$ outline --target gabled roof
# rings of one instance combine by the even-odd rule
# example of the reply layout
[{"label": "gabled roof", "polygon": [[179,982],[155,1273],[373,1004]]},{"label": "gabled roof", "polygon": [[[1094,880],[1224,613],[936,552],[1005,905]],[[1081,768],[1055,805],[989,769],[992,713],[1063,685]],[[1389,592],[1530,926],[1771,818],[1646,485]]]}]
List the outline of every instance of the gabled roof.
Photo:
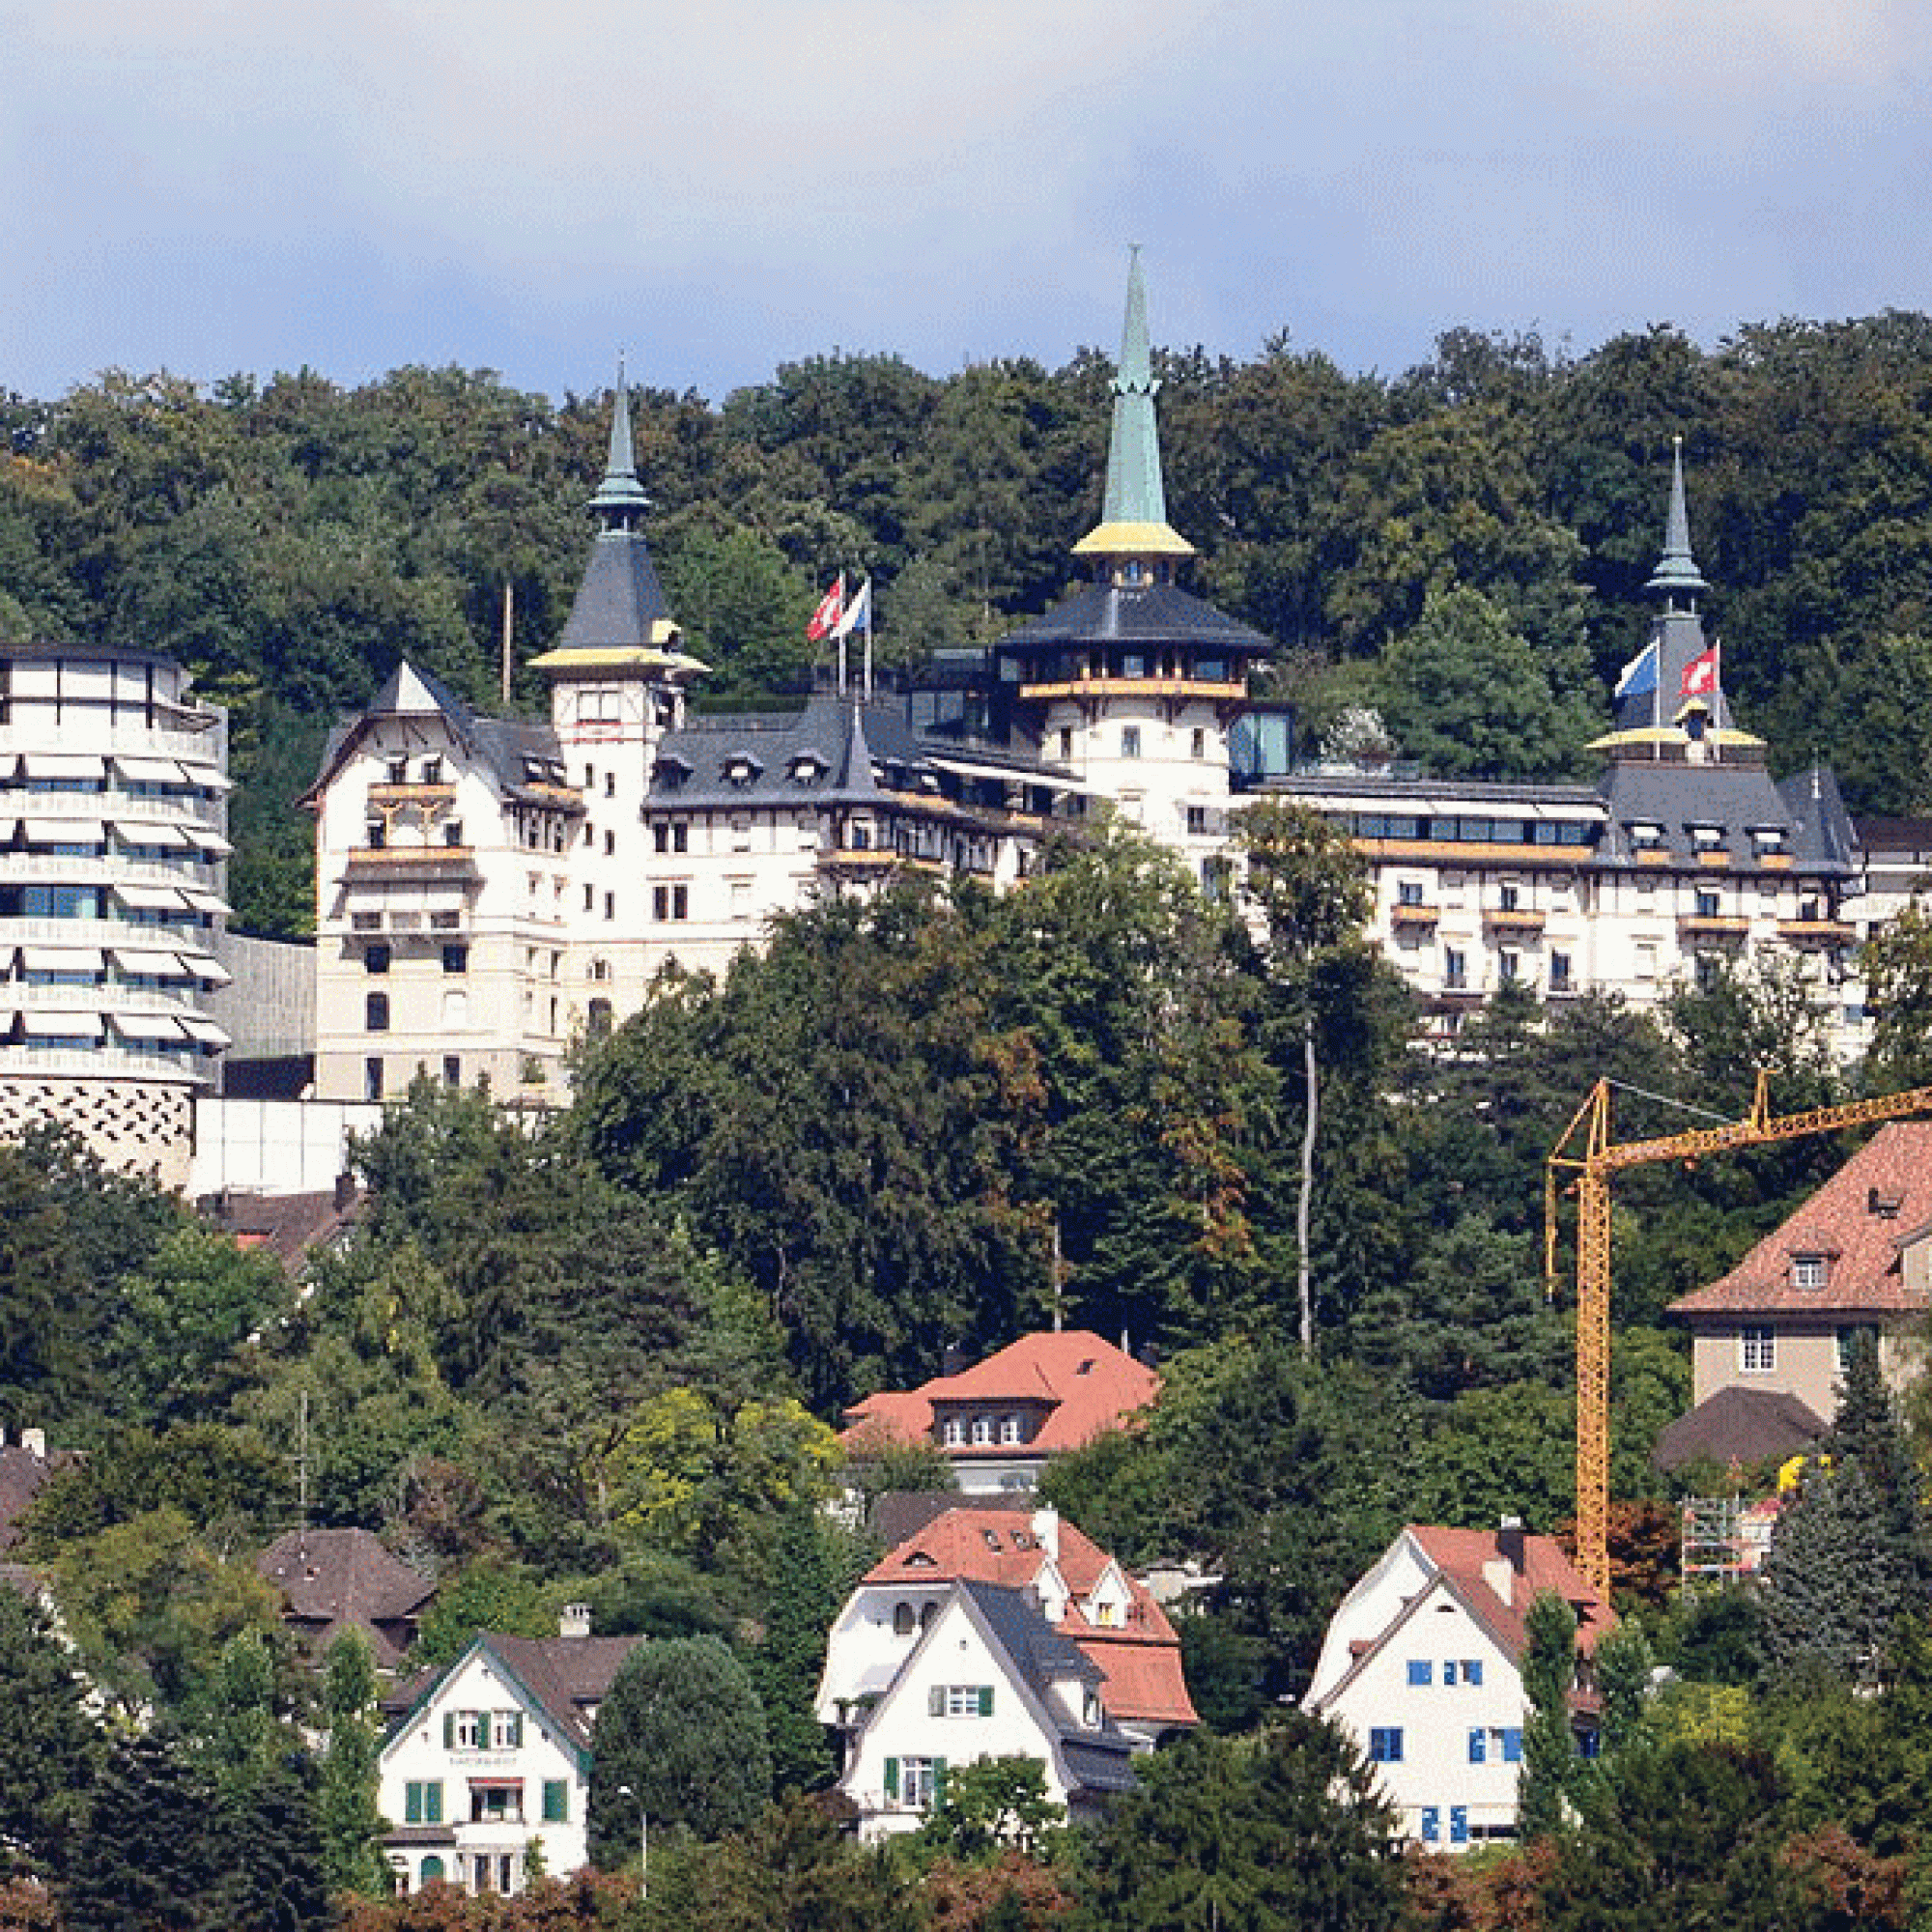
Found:
[{"label": "gabled roof", "polygon": [[1758,1463],[1808,1451],[1827,1435],[1827,1424],[1794,1394],[1731,1385],[1719,1390],[1662,1432],[1652,1456],[1654,1466],[1670,1471],[1694,1462]]},{"label": "gabled roof", "polygon": [[1593,1654],[1598,1638],[1615,1626],[1616,1618],[1609,1605],[1577,1572],[1554,1537],[1522,1533],[1520,1567],[1512,1565],[1509,1596],[1500,1596],[1486,1575],[1486,1566],[1505,1560],[1504,1537],[1496,1531],[1479,1531],[1430,1525],[1408,1525],[1403,1533],[1513,1662],[1520,1665],[1527,1646],[1526,1615],[1537,1596],[1548,1591],[1562,1598],[1577,1611],[1577,1645],[1585,1656]]},{"label": "gabled roof", "polygon": [[[1759,1242],[1729,1274],[1670,1303],[1669,1313],[1690,1321],[1740,1315],[1833,1318],[1856,1314],[1905,1316],[1925,1311],[1926,1297],[1908,1289],[1900,1265],[1900,1250],[1924,1236],[1932,1219],[1932,1122],[1895,1122],[1885,1126],[1776,1231]],[[1828,1258],[1825,1286],[1811,1290],[1794,1286],[1792,1263],[1800,1255]]]},{"label": "gabled roof", "polygon": [[410,1702],[393,1722],[384,1747],[385,1752],[474,1658],[482,1656],[551,1727],[584,1771],[588,1771],[594,1713],[630,1653],[647,1639],[640,1636],[521,1638],[479,1632],[462,1657],[445,1669],[410,1680]]},{"label": "gabled roof", "polygon": [[[1009,1403],[1046,1406],[1050,1411],[1023,1454],[1036,1458],[1081,1446],[1153,1402],[1161,1383],[1154,1372],[1091,1331],[1076,1330],[1025,1336],[958,1375],[936,1378],[911,1392],[876,1394],[847,1408],[842,1440],[849,1449],[881,1431],[912,1440],[931,1436],[938,1408],[955,1405]],[[958,1456],[1013,1457],[1017,1444],[962,1446],[949,1452]]]},{"label": "gabled roof", "polygon": [[353,1195],[345,1201],[336,1189],[291,1194],[226,1193],[210,1211],[211,1217],[243,1248],[265,1250],[291,1273],[298,1272],[313,1249],[329,1243],[360,1214],[361,1203]]},{"label": "gabled roof", "polygon": [[[1055,1627],[1102,1676],[1106,1707],[1118,1720],[1157,1725],[1191,1725],[1199,1721],[1184,1681],[1178,1634],[1146,1586],[1077,1528],[1060,1519],[1046,1531],[1035,1511],[960,1508],[950,1510],[908,1538],[865,1575],[864,1585],[932,1585],[939,1582],[971,1581],[1039,1596],[1036,1586],[1050,1568],[1072,1595],[1065,1617]],[[1125,1621],[1118,1628],[1090,1622],[1082,1604],[1111,1569],[1122,1577],[1128,1599]]]}]

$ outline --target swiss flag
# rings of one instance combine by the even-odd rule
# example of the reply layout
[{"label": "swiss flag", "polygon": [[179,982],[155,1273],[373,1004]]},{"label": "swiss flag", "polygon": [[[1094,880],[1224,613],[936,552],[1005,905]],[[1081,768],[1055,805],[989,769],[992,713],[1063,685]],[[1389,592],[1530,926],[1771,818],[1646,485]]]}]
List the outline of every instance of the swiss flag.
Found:
[{"label": "swiss flag", "polygon": [[1719,680],[1719,645],[1714,642],[1706,651],[1691,660],[1686,665],[1682,674],[1681,695],[1686,697],[1712,696],[1718,691]]},{"label": "swiss flag", "polygon": [[807,628],[808,640],[817,641],[834,635],[842,615],[844,599],[844,580],[842,572],[838,579],[828,590],[818,605]]}]

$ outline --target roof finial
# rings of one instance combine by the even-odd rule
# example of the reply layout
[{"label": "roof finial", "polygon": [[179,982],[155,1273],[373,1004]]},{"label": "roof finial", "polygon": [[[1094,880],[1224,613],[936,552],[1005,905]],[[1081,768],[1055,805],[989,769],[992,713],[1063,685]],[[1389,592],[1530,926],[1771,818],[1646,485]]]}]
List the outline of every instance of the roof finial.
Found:
[{"label": "roof finial", "polygon": [[1122,348],[1112,387],[1114,395],[1101,525],[1075,546],[1075,554],[1188,556],[1193,548],[1168,526],[1154,395],[1160,385],[1152,371],[1139,243],[1130,244],[1130,265]]},{"label": "roof finial", "polygon": [[649,502],[636,472],[631,418],[623,357],[620,352],[605,476],[591,500],[591,507],[598,511],[607,529],[628,529]]},{"label": "roof finial", "polygon": [[1710,588],[1700,574],[1691,553],[1685,490],[1681,435],[1673,438],[1672,478],[1662,554],[1646,589],[1662,592],[1673,607],[1680,592],[1694,600],[1695,595]]}]

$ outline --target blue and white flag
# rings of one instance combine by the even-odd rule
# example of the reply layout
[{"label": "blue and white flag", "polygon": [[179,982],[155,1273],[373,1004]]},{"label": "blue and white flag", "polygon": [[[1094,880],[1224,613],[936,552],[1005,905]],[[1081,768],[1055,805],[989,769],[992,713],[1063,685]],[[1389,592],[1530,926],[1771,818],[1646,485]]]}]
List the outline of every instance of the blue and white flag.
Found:
[{"label": "blue and white flag", "polygon": [[1625,666],[1614,688],[1613,696],[1618,699],[1628,696],[1640,696],[1656,691],[1659,681],[1659,641],[1654,639],[1641,652]]},{"label": "blue and white flag", "polygon": [[869,635],[871,627],[871,583],[868,576],[848,603],[833,631],[834,638],[843,639],[856,629],[863,629]]}]

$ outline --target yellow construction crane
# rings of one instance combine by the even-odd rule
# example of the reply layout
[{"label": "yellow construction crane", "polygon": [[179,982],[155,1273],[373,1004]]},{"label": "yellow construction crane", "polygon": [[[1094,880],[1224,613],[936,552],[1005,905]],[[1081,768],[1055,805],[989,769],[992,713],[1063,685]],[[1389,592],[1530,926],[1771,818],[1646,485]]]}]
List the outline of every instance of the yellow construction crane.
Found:
[{"label": "yellow construction crane", "polygon": [[1739,1122],[1619,1144],[1612,1141],[1611,1098],[1614,1083],[1600,1078],[1549,1154],[1546,1174],[1546,1274],[1552,1293],[1557,1280],[1558,1203],[1564,1176],[1574,1176],[1577,1198],[1577,1567],[1587,1581],[1606,1599],[1611,1585],[1607,1544],[1611,1258],[1610,1179],[1622,1170],[1650,1163],[1788,1140],[1932,1110],[1932,1086],[1775,1117],[1768,1112],[1767,1076],[1759,1072],[1751,1110]]}]

